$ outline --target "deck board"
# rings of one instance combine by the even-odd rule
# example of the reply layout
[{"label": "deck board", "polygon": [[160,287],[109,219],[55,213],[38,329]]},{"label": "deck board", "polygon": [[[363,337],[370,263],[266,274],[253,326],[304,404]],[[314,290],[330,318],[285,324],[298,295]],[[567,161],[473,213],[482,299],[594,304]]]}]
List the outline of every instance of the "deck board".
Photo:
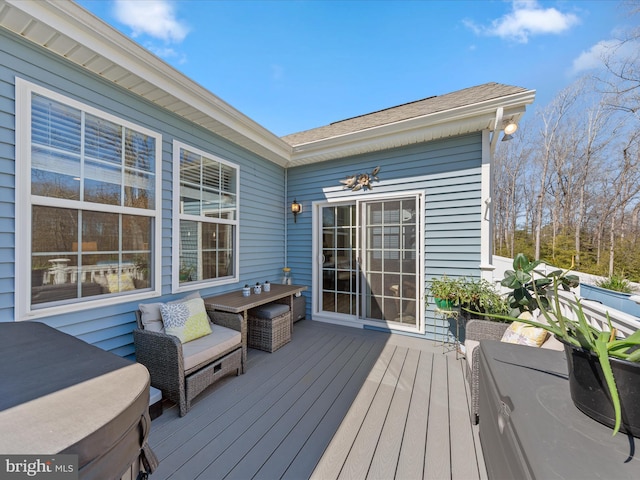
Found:
[{"label": "deck board", "polygon": [[366,479],[377,480],[385,480],[395,477],[404,434],[406,427],[413,387],[417,371],[420,352],[416,350],[408,350],[403,365],[384,424]]},{"label": "deck board", "polygon": [[295,324],[292,342],[272,354],[250,349],[247,373],[219,381],[196,398],[189,413],[180,419],[176,407],[166,408],[162,416],[152,422],[150,445],[161,461],[152,479],[267,479],[284,478],[353,479],[464,478],[487,480],[476,428],[471,426],[468,403],[468,387],[464,378],[464,364],[431,341],[304,320]]},{"label": "deck board", "polygon": [[407,353],[407,349],[395,347],[393,356],[377,389],[373,401],[369,404],[354,403],[351,409],[366,411],[364,419],[358,430],[358,433],[352,445],[346,460],[339,475],[338,479],[366,478],[375,451],[383,429],[398,382]]},{"label": "deck board", "polygon": [[[292,427],[285,431],[286,435],[279,444],[270,457],[258,471],[256,477],[266,479],[281,478],[287,473],[295,476],[293,463],[305,446],[308,450],[314,449],[314,446],[306,442],[302,443],[299,439],[310,439],[314,432],[327,416],[334,405],[339,402],[340,394],[354,378],[362,377],[367,368],[372,356],[370,345],[362,343],[357,346],[358,349],[353,357],[354,362],[346,362],[335,375],[332,382],[324,388],[315,401],[311,402],[300,402],[297,409],[293,415],[287,415],[286,425]],[[315,448],[316,457],[323,452],[326,445],[322,444],[319,450]],[[350,356],[350,353],[345,351],[345,356]],[[301,458],[308,458],[304,453]],[[343,407],[345,412],[348,409]]]},{"label": "deck board", "polygon": [[424,477],[424,453],[426,449],[426,434],[428,426],[429,398],[431,383],[433,363],[433,354],[425,352],[420,352],[417,370],[412,393],[412,399],[409,409],[408,416],[396,472],[396,478],[403,479],[419,479]]},{"label": "deck board", "polygon": [[450,478],[451,474],[449,426],[450,420],[449,415],[448,374],[447,363],[449,357],[442,355],[434,355],[433,362],[432,379],[429,402],[426,449],[425,456],[424,478],[437,479]]}]

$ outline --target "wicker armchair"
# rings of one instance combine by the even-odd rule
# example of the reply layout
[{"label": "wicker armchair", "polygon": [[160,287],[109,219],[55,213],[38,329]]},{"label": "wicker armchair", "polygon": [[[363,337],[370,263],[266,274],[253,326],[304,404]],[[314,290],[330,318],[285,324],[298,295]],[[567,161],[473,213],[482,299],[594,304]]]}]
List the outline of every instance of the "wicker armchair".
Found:
[{"label": "wicker armchair", "polygon": [[[148,369],[151,377],[151,385],[161,390],[164,397],[176,403],[179,407],[180,416],[184,416],[189,411],[193,398],[219,379],[234,372],[237,376],[245,371],[247,348],[247,327],[242,315],[208,311],[209,317],[213,324],[223,326],[241,333],[241,340],[227,344],[212,357],[204,358],[202,352],[197,352],[197,364],[185,367],[185,355],[183,345],[177,337],[168,334],[144,329],[141,312],[136,310],[138,328],[133,331],[136,354],[136,360]],[[207,340],[208,335],[185,344],[187,350],[193,349],[200,340]],[[193,355],[187,363],[194,364]]]},{"label": "wicker armchair", "polygon": [[471,393],[471,420],[474,425],[478,423],[479,405],[479,358],[480,352],[479,348],[474,348],[470,351],[470,346],[468,341],[478,342],[482,340],[500,340],[510,324],[477,319],[472,319],[467,322],[466,327],[466,338],[465,343],[467,359],[466,366],[466,377],[470,387]]}]

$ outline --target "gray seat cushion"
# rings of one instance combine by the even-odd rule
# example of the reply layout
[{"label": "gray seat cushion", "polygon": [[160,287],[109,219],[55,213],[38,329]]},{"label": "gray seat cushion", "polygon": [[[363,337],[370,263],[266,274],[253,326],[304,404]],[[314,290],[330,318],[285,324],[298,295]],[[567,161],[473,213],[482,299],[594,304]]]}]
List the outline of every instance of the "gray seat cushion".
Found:
[{"label": "gray seat cushion", "polygon": [[289,308],[287,304],[271,303],[252,309],[250,312],[250,315],[256,317],[266,319],[272,319],[277,317],[288,312]]}]

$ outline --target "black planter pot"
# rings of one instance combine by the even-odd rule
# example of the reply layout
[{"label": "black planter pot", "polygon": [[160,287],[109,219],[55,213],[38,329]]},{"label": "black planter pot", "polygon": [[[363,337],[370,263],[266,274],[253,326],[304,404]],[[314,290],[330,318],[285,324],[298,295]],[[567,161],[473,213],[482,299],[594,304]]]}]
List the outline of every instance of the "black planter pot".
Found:
[{"label": "black planter pot", "polygon": [[[599,422],[612,428],[616,425],[613,405],[603,373],[597,356],[593,353],[563,342],[568,366],[570,390],[572,399],[577,408],[590,417]],[[640,438],[640,364],[610,357],[610,361],[620,400],[622,420],[620,430]]]}]

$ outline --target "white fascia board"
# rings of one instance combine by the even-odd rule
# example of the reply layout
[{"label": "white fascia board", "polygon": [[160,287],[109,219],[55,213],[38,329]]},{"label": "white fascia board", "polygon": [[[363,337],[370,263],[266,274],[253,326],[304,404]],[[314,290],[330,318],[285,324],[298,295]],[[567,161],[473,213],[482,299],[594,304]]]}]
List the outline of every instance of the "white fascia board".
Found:
[{"label": "white fascia board", "polygon": [[240,135],[276,154],[279,164],[286,165],[290,155],[291,147],[273,133],[247,117],[207,90],[84,9],[73,2],[4,0],[8,4],[96,53],[147,82],[197,109],[236,132]]},{"label": "white fascia board", "polygon": [[496,112],[499,107],[504,108],[504,118],[513,118],[517,121],[524,113],[527,105],[532,103],[535,97],[535,89],[524,92],[483,102],[370,128],[294,146],[290,166],[294,166],[324,161],[335,158],[441,138],[469,133],[486,129],[493,130]]}]

